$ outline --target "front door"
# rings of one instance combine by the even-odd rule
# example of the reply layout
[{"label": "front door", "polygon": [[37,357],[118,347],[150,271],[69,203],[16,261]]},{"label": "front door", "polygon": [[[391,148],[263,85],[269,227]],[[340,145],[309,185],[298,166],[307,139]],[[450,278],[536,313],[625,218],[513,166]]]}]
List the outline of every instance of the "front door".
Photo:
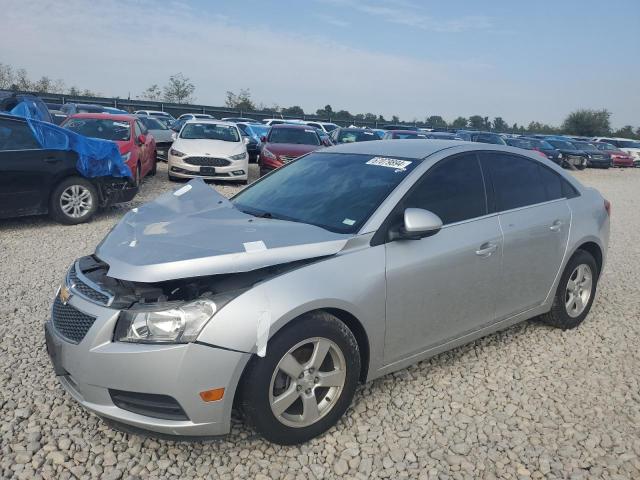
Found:
[{"label": "front door", "polygon": [[417,240],[392,241],[386,244],[386,278],[387,286],[385,356],[385,363],[392,363],[419,353],[492,323],[495,319],[496,287],[501,275],[502,238],[497,214],[489,215],[486,194],[478,157],[473,153],[448,157],[434,165],[399,204],[396,213],[401,215],[407,207],[423,208],[439,215],[445,226],[432,236]]}]

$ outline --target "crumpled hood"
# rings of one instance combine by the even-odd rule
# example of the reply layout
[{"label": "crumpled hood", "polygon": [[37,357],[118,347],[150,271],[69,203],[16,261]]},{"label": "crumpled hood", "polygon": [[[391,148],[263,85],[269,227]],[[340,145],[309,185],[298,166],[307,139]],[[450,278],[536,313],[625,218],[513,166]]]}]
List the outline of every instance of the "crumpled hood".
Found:
[{"label": "crumpled hood", "polygon": [[207,156],[226,157],[238,154],[246,150],[245,146],[243,142],[230,142],[218,140],[200,139],[185,139],[177,138],[173,144],[173,148],[179,151],[183,152],[189,156]]},{"label": "crumpled hood", "polygon": [[173,192],[163,194],[155,200],[127,213],[97,247],[95,254],[109,265],[108,276],[124,280],[150,283],[182,278],[249,271],[273,265],[337,254],[353,235],[334,233],[312,225],[281,220],[254,217],[237,210],[232,203],[200,179],[195,179]]}]

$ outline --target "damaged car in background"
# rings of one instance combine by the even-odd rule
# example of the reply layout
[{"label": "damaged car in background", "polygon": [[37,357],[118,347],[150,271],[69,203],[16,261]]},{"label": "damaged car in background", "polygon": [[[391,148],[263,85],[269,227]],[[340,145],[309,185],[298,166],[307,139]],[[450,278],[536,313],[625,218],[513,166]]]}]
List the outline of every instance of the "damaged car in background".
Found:
[{"label": "damaged car in background", "polygon": [[133,199],[138,190],[130,177],[131,173],[121,157],[115,144],[99,140],[87,139],[49,123],[14,115],[0,114],[0,218],[5,218],[48,213],[56,221],[65,224],[78,224],[90,220],[99,208]]},{"label": "damaged car in background", "polygon": [[271,173],[228,200],[199,179],[127,213],[90,255],[73,262],[54,300],[50,319],[45,325],[46,345],[60,383],[83,407],[117,423],[171,435],[204,436],[229,433],[232,407],[238,407],[249,425],[271,442],[291,444],[307,441],[334,426],[350,405],[357,385],[537,315],[548,324],[563,329],[578,327],[590,310],[607,253],[610,205],[596,190],[585,187],[558,166],[532,152],[504,146],[446,140],[395,140],[351,143],[309,153]]}]

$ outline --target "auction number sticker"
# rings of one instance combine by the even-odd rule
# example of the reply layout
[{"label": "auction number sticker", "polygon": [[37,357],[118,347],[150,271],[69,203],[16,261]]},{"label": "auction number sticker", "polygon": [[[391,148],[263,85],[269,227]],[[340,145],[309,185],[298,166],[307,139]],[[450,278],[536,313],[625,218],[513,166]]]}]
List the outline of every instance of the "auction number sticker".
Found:
[{"label": "auction number sticker", "polygon": [[373,165],[396,169],[395,170],[399,171],[403,171],[413,162],[409,161],[403,160],[385,157],[375,157],[366,162],[367,165]]}]

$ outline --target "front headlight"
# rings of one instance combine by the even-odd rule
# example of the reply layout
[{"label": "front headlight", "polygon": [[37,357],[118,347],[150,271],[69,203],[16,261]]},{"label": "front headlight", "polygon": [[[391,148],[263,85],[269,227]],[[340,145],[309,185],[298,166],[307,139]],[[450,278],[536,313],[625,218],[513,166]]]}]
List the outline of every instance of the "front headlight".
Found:
[{"label": "front headlight", "polygon": [[128,162],[129,161],[131,156],[131,152],[129,152],[125,154],[122,154],[122,157],[124,162]]},{"label": "front headlight", "polygon": [[561,153],[559,153],[558,156],[559,159],[562,159],[563,158],[563,154]]},{"label": "front headlight", "polygon": [[160,310],[154,310],[145,308],[126,310],[121,312],[116,325],[114,336],[114,341],[140,343],[187,343],[195,341],[205,325],[218,311],[245,290],[239,290],[216,295],[211,298],[202,298],[173,307]]},{"label": "front headlight", "polygon": [[239,154],[230,156],[229,158],[232,160],[242,160],[246,158],[247,153],[245,152]]},{"label": "front headlight", "polygon": [[186,154],[177,150],[173,148],[171,148],[169,152],[170,152],[171,155],[178,157],[182,157],[186,155]]},{"label": "front headlight", "polygon": [[266,157],[267,158],[275,160],[277,159],[276,155],[266,148],[263,148],[262,153],[262,155]]}]

